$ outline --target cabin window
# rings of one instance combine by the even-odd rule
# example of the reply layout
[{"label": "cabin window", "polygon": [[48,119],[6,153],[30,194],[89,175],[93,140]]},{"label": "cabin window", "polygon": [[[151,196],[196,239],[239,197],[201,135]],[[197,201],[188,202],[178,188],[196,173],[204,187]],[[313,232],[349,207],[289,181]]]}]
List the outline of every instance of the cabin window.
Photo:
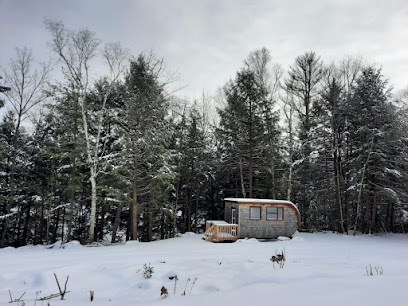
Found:
[{"label": "cabin window", "polygon": [[261,207],[250,207],[250,219],[259,220],[261,219]]},{"label": "cabin window", "polygon": [[283,207],[267,207],[266,210],[267,216],[267,220],[283,220]]}]

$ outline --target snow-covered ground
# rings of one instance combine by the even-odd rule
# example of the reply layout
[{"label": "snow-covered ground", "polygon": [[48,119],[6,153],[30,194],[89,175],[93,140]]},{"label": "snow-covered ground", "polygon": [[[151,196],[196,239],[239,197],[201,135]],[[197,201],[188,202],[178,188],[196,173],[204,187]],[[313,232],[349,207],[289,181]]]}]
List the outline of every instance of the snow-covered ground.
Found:
[{"label": "snow-covered ground", "polygon": [[[39,297],[59,292],[53,274],[57,273],[62,287],[68,274],[69,278],[67,286],[69,292],[63,302],[58,298],[50,300],[50,305],[85,305],[90,303],[89,290],[95,291],[95,298],[91,305],[192,305],[196,306],[223,305],[359,305],[408,306],[408,235],[389,234],[380,236],[350,236],[327,233],[309,234],[297,233],[292,240],[273,241],[239,240],[234,243],[215,244],[203,241],[199,235],[189,233],[177,238],[149,243],[130,242],[120,245],[101,247],[85,247],[71,242],[63,248],[48,249],[43,246],[27,246],[16,249],[12,248],[0,249],[0,305],[8,305],[10,289],[14,299],[24,293],[25,306],[34,305],[35,293],[40,290]],[[275,263],[275,269],[269,258],[284,249],[288,260],[281,270]],[[153,267],[154,273],[150,279],[145,279],[142,272],[144,263]],[[166,298],[160,297],[160,290],[163,285],[168,289],[169,294]],[[371,264],[374,276],[366,276],[366,267]],[[174,296],[174,280],[168,278],[175,275],[179,276]],[[378,276],[374,267],[382,267],[384,273]],[[186,290],[186,295],[182,296],[188,278],[190,278]],[[47,302],[37,302],[36,305],[47,305]],[[196,282],[191,290],[192,281],[196,278]]]}]

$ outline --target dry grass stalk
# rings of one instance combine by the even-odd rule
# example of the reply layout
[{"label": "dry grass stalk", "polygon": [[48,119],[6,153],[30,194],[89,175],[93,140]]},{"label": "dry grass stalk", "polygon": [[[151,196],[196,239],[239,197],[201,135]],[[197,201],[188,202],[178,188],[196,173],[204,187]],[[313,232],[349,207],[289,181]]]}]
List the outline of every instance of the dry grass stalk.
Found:
[{"label": "dry grass stalk", "polygon": [[9,289],[10,302],[8,303],[15,303],[13,302],[18,303],[23,302],[25,301],[21,300],[23,296],[24,296],[26,292],[25,292],[18,298],[13,300],[12,295],[10,290]]},{"label": "dry grass stalk", "polygon": [[182,292],[182,296],[185,296],[186,294],[186,292],[187,286],[190,280],[190,278],[188,278],[186,282],[185,289],[183,293]]}]

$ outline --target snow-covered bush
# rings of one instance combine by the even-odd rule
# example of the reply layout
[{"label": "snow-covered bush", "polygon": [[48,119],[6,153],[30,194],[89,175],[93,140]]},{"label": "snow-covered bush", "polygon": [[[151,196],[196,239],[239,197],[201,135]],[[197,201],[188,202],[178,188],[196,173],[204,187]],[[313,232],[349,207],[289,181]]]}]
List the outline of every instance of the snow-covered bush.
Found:
[{"label": "snow-covered bush", "polygon": [[[369,266],[366,266],[366,276],[383,275],[383,270],[382,266],[376,266],[372,267],[371,263]],[[373,273],[373,269],[374,267],[375,274]]]},{"label": "snow-covered bush", "polygon": [[154,268],[149,262],[149,265],[148,265],[145,263],[143,267],[143,277],[146,279],[150,279],[152,276],[154,272]]}]

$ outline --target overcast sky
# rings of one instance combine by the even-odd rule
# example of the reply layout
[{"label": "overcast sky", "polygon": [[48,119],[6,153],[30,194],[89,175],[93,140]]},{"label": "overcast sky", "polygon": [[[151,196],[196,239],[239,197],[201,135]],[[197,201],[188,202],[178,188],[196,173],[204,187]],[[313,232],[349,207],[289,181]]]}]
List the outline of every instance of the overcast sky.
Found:
[{"label": "overcast sky", "polygon": [[307,51],[316,51],[326,63],[347,54],[361,55],[367,60],[383,66],[383,73],[397,89],[408,85],[408,0],[337,0],[333,1],[323,0],[276,1],[268,0],[199,0],[164,0],[158,1],[116,0],[0,0],[0,65],[5,65],[14,54],[14,48],[18,46],[32,47],[35,58],[44,59],[53,56],[45,44],[50,37],[43,24],[44,17],[62,21],[69,28],[89,27],[104,42],[119,41],[134,54],[151,49],[159,56],[165,58],[168,69],[179,72],[180,85],[188,85],[179,93],[188,97],[198,97],[203,90],[212,93],[236,73],[251,50],[265,46],[271,51],[274,62],[280,63],[286,70],[294,61],[295,57]]}]

